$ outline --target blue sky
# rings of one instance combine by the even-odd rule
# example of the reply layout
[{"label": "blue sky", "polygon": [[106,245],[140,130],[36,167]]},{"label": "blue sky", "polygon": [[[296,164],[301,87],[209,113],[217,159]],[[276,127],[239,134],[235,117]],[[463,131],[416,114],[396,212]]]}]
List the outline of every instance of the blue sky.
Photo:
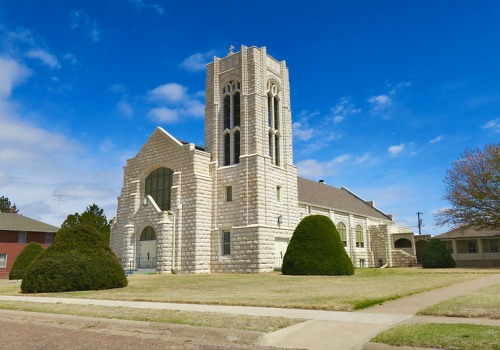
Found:
[{"label": "blue sky", "polygon": [[480,147],[500,140],[500,4],[496,1],[340,1],[253,1],[251,8],[244,7],[245,2],[168,1],[152,0],[63,1],[1,0],[0,5],[0,195],[9,197],[25,215],[59,226],[69,213],[81,212],[93,202],[102,207],[109,218],[115,216],[117,200],[122,185],[125,160],[134,156],[157,126],[161,126],[177,138],[203,145],[205,66],[214,56],[225,57],[229,46],[266,46],[269,54],[279,60],[286,60],[290,73],[295,163],[301,176],[315,180],[323,179],[330,185],[348,188],[366,200],[374,200],[378,208],[394,215],[397,223],[412,228],[416,233],[417,211],[424,213],[423,233],[438,234],[447,229],[433,226],[433,212],[445,207],[443,179],[447,170],[466,148]]}]

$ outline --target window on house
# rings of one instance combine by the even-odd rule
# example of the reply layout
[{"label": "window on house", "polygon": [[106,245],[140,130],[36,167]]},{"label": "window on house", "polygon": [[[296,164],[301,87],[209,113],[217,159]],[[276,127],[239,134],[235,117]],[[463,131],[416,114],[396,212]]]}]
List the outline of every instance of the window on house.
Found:
[{"label": "window on house", "polygon": [[467,252],[470,253],[477,253],[477,243],[474,239],[473,241],[467,241]]},{"label": "window on house", "polygon": [[277,201],[281,201],[281,186],[277,186],[276,191],[276,197]]},{"label": "window on house", "polygon": [[230,255],[231,253],[231,235],[229,231],[224,231],[222,237],[222,255]]},{"label": "window on house", "polygon": [[498,253],[499,251],[499,247],[498,240],[492,239],[485,239],[487,240],[483,240],[483,248],[484,252],[489,253]]},{"label": "window on house", "polygon": [[364,243],[363,228],[359,225],[357,225],[356,228],[356,247],[362,248],[364,247]]},{"label": "window on house", "polygon": [[6,268],[7,264],[7,254],[3,253],[0,253],[0,268]]},{"label": "window on house", "polygon": [[279,121],[279,101],[276,95],[274,98],[274,128],[277,130],[279,130],[280,126]]},{"label": "window on house", "polygon": [[224,114],[223,112],[224,118],[224,129],[230,129],[230,96],[228,95],[227,94],[224,98]]},{"label": "window on house", "polygon": [[162,211],[171,210],[171,189],[173,182],[173,170],[166,168],[158,168],[148,175],[145,181],[145,196],[149,195],[153,198],[155,202]]},{"label": "window on house", "polygon": [[233,198],[232,186],[227,186],[226,189],[226,202],[230,202],[234,199]]},{"label": "window on house", "polygon": [[22,244],[27,242],[26,241],[27,232],[19,232],[18,241],[18,243]]},{"label": "window on house", "polygon": [[53,233],[45,233],[45,244],[51,244],[53,241]]},{"label": "window on house", "polygon": [[234,113],[234,119],[233,126],[235,127],[240,125],[240,93],[238,92],[236,92],[233,97]]},{"label": "window on house", "polygon": [[343,243],[344,247],[347,247],[347,243],[346,226],[341,222],[339,222],[337,226],[340,238]]},{"label": "window on house", "polygon": [[143,230],[140,237],[140,241],[147,241],[156,240],[156,236],[153,227],[149,226],[148,226],[143,229]]},{"label": "window on house", "polygon": [[453,254],[453,242],[451,241],[442,241],[450,254]]},{"label": "window on house", "polygon": [[366,267],[365,260],[366,259],[359,259],[359,266],[360,268],[364,268]]},{"label": "window on house", "polygon": [[280,166],[280,151],[279,136],[277,135],[275,135],[275,165]]}]

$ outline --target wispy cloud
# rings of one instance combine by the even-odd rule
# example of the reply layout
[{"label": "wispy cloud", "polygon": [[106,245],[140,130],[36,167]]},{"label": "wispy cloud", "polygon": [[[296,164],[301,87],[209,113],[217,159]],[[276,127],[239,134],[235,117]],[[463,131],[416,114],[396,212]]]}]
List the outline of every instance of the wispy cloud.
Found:
[{"label": "wispy cloud", "polygon": [[134,114],[134,112],[133,108],[131,104],[124,100],[122,100],[117,103],[116,108],[119,112],[121,114],[127,118],[131,118]]},{"label": "wispy cloud", "polygon": [[74,10],[69,13],[70,28],[74,30],[80,29],[84,31],[87,36],[93,41],[97,43],[101,41],[101,31],[99,30],[97,22],[95,20],[91,20],[88,15],[84,11],[78,10]]},{"label": "wispy cloud", "polygon": [[183,100],[187,97],[186,92],[187,94],[187,88],[180,84],[174,83],[168,83],[159,86],[152,90],[148,92],[148,94],[151,100],[158,102],[177,103]]},{"label": "wispy cloud", "polygon": [[152,10],[158,14],[161,15],[165,14],[164,13],[164,8],[157,4],[151,3],[147,3],[146,1],[142,0],[129,0],[129,3],[133,5],[136,9],[140,11],[143,10],[148,10],[146,9]]},{"label": "wispy cloud", "polygon": [[341,97],[336,105],[330,108],[330,115],[326,118],[334,122],[334,123],[338,123],[342,122],[347,118],[352,115],[358,114],[362,112],[362,109],[357,107],[352,103],[351,103],[350,99],[345,97]]},{"label": "wispy cloud", "polygon": [[374,110],[379,110],[384,109],[388,107],[392,104],[392,100],[389,96],[385,95],[376,95],[378,96],[373,96],[368,99],[368,102],[372,105]]},{"label": "wispy cloud", "polygon": [[185,59],[181,62],[180,66],[186,70],[192,72],[203,71],[206,69],[206,65],[212,60],[215,53],[214,49],[204,53],[197,53],[193,54]]},{"label": "wispy cloud", "polygon": [[493,131],[494,132],[500,132],[500,118],[498,118],[489,121],[481,127],[484,129],[489,129]]},{"label": "wispy cloud", "polygon": [[57,58],[53,55],[45,50],[39,49],[35,49],[28,51],[26,54],[27,57],[38,60],[44,64],[52,69],[58,69],[61,67]]},{"label": "wispy cloud", "polygon": [[388,151],[392,156],[399,154],[404,151],[406,146],[405,143],[400,143],[402,144],[390,146],[388,149]]},{"label": "wispy cloud", "polygon": [[318,179],[327,176],[331,176],[337,172],[339,168],[339,164],[345,163],[351,159],[351,156],[348,154],[344,154],[327,161],[320,161],[316,159],[307,159],[300,161],[296,164],[299,176],[300,176],[312,179]]},{"label": "wispy cloud", "polygon": [[432,138],[429,142],[429,144],[433,144],[441,141],[445,138],[441,135],[439,135],[433,139]]}]

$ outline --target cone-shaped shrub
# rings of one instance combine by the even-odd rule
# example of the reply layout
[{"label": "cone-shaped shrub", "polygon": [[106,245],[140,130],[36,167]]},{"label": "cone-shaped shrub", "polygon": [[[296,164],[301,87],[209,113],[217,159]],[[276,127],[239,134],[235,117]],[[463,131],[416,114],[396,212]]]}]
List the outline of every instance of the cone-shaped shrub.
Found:
[{"label": "cone-shaped shrub", "polygon": [[282,267],[282,273],[286,275],[350,275],[354,274],[354,267],[344,248],[338,232],[333,222],[328,217],[321,215],[312,215],[304,218],[296,228],[293,234],[284,257]]},{"label": "cone-shaped shrub", "polygon": [[69,228],[64,228],[59,230],[52,245],[39,255],[37,259],[30,265],[21,284],[21,292],[26,293],[57,292],[69,291],[111,289],[127,286],[127,281],[124,271],[115,255],[111,250],[101,235],[94,227],[86,225],[76,225]]},{"label": "cone-shaped shrub", "polygon": [[456,265],[455,261],[446,247],[439,239],[435,238],[431,238],[424,252],[422,260],[422,268],[454,268]]},{"label": "cone-shaped shrub", "polygon": [[14,279],[22,279],[32,261],[41,253],[45,250],[39,243],[35,242],[31,242],[23,249],[16,259],[9,274],[9,279],[13,280]]}]

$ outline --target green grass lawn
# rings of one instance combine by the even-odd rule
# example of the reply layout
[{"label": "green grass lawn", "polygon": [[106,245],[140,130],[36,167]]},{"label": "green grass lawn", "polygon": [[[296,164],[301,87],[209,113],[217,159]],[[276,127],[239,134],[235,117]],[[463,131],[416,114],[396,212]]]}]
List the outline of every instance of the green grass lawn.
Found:
[{"label": "green grass lawn", "polygon": [[[107,290],[58,293],[40,293],[36,296],[48,296],[147,301],[233,305],[315,309],[341,311],[352,311],[413,294],[481,277],[488,273],[496,273],[500,270],[438,269],[427,270],[415,268],[399,268],[395,269],[357,269],[354,276],[285,276],[278,272],[257,274],[225,274],[189,275],[129,275],[129,285],[124,288]],[[19,284],[0,285],[0,295],[16,295],[20,293]]]},{"label": "green grass lawn", "polygon": [[440,324],[433,323],[429,324],[410,324],[398,326],[385,331],[370,341],[399,346],[425,347],[452,350],[500,350],[500,328],[492,326],[473,325],[465,324]]},{"label": "green grass lawn", "polygon": [[470,317],[481,318],[500,319],[500,283],[468,294],[463,296],[456,297],[441,303],[432,306],[420,311],[418,315],[444,316],[457,317]]}]

